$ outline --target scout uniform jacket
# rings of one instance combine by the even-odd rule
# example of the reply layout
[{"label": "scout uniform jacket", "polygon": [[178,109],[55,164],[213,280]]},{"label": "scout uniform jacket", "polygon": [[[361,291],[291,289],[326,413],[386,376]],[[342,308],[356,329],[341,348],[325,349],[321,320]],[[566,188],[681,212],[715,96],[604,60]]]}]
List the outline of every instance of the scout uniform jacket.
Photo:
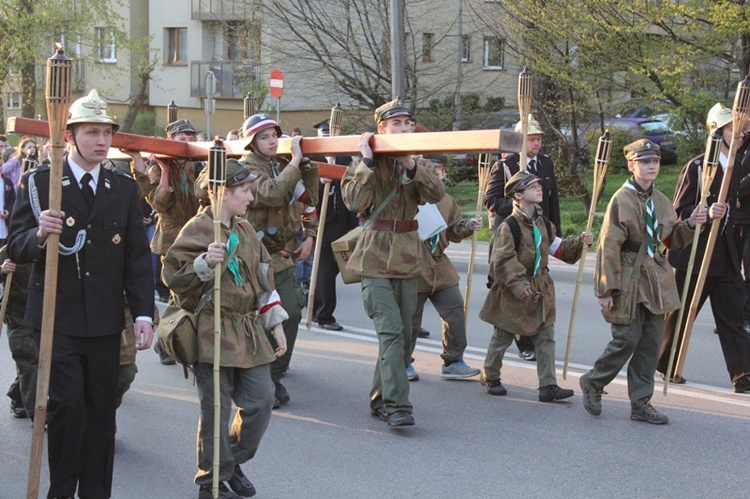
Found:
[{"label": "scout uniform jacket", "polygon": [[[628,283],[620,282],[624,267],[634,265],[641,244],[645,244],[646,199],[650,195],[654,202],[654,206],[659,226],[660,239],[669,249],[679,249],[691,243],[694,231],[688,224],[687,220],[678,222],[676,213],[669,199],[654,188],[650,194],[623,186],[614,194],[607,208],[600,236],[594,277],[595,293],[597,297],[613,296],[628,291]],[[640,268],[637,303],[641,303],[654,314],[664,314],[679,308],[680,301],[673,270],[662,253],[657,251],[652,259],[646,255]]]},{"label": "scout uniform jacket", "polygon": [[[194,191],[196,162],[190,161],[169,160],[169,189],[160,188],[161,166],[157,164],[151,166],[147,175],[138,173],[136,178],[141,192],[151,206],[158,214],[157,225],[151,243],[152,252],[163,256],[174,241],[184,224],[198,212],[199,204]],[[181,178],[182,168],[186,175],[187,193],[181,189]]]},{"label": "scout uniform jacket", "polygon": [[[239,285],[235,283],[233,274],[226,268],[232,257],[227,257],[222,265],[221,294],[221,366],[230,367],[249,368],[273,362],[276,356],[263,327],[270,329],[288,318],[275,291],[271,258],[251,225],[242,217],[235,217],[231,229],[222,225],[222,241],[227,242],[230,231],[236,233],[239,241],[235,253],[243,283]],[[213,297],[214,274],[202,258],[209,244],[214,241],[214,223],[211,210],[207,209],[188,222],[165,257],[163,264],[163,277],[180,305],[187,310],[195,310],[204,294],[208,291],[210,298],[198,315],[198,346],[199,362],[213,364],[214,336],[214,317],[215,311]]]},{"label": "scout uniform jacket", "polygon": [[[537,204],[535,222],[524,214],[519,206],[515,206],[511,215],[518,220],[521,234],[518,250],[516,250],[514,237],[508,224],[503,222],[496,230],[495,241],[490,259],[490,273],[494,281],[479,315],[481,319],[511,333],[527,336],[535,335],[542,329],[554,324],[556,312],[555,307],[555,287],[547,269],[549,253],[567,263],[574,263],[580,258],[583,246],[578,236],[570,236],[564,240],[555,237],[556,231],[555,225],[550,223],[550,235],[545,221],[541,214],[541,208]],[[533,238],[533,225],[537,226],[541,234],[541,269],[537,277],[532,277],[535,257],[535,250]],[[523,300],[518,297],[528,288],[532,288],[533,295]]]},{"label": "scout uniform jacket", "polygon": [[[359,158],[352,162],[345,172],[341,185],[345,204],[361,218],[366,220],[396,187],[398,193],[379,214],[378,219],[391,223],[395,220],[414,220],[419,204],[439,202],[445,194],[445,187],[429,161],[422,158],[416,159],[414,178],[410,179],[405,170],[392,159],[376,156],[377,165],[371,169]],[[427,252],[416,231],[402,232],[369,229],[364,231],[351,256],[347,269],[363,277],[388,278],[411,278],[421,274],[421,265],[428,261],[432,266],[432,259],[427,256]]]},{"label": "scout uniform jacket", "polygon": [[[251,189],[255,200],[249,205],[246,217],[256,231],[268,232],[268,227],[276,227],[281,244],[270,250],[273,262],[274,272],[279,272],[295,265],[292,253],[296,246],[295,233],[302,223],[303,239],[317,236],[318,219],[314,211],[308,214],[304,213],[306,207],[315,207],[318,201],[318,189],[319,179],[317,167],[313,162],[310,168],[300,170],[295,167],[287,167],[287,161],[277,157],[271,161],[251,152],[240,160],[257,178],[253,183]],[[280,171],[277,176],[274,171],[275,164]]]},{"label": "scout uniform jacket", "polygon": [[[457,243],[473,234],[473,230],[467,226],[468,221],[463,219],[460,208],[454,199],[449,194],[445,194],[443,198],[436,204],[448,227],[441,231],[436,249],[431,254],[436,266],[423,266],[423,270],[418,283],[418,293],[433,293],[456,285],[460,280],[459,276],[445,251],[451,242]],[[429,254],[431,249],[430,240],[423,241]]]}]

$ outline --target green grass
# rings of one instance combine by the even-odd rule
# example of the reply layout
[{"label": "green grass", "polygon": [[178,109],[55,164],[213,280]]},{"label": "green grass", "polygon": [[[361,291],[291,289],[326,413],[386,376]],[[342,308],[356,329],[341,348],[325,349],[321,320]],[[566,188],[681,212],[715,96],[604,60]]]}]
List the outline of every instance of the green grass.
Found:
[{"label": "green grass", "polygon": [[[561,232],[564,236],[579,234],[585,230],[588,219],[588,214],[581,199],[570,196],[562,196],[560,202],[562,227]],[[614,193],[631,175],[627,172],[608,172],[606,179],[605,189],[597,204],[593,230],[595,238],[598,234],[606,206]],[[478,182],[462,182],[447,188],[447,192],[456,199],[465,217],[473,217],[476,210]],[[658,189],[671,199],[679,176],[681,165],[662,166],[660,174],[655,184]],[[484,228],[479,234],[479,241],[489,241],[491,235],[486,209],[483,213],[484,223]],[[593,179],[591,175],[587,180],[587,187],[590,192]]]}]

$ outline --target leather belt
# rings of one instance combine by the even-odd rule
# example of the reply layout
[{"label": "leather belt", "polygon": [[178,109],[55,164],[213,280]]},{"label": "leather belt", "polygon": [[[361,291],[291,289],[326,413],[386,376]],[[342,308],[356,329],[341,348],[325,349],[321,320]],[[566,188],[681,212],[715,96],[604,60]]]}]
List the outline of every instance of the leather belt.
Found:
[{"label": "leather belt", "polygon": [[273,244],[266,244],[264,241],[264,244],[269,253],[269,254],[273,254],[278,253],[285,249],[285,243],[284,241]]},{"label": "leather belt", "polygon": [[398,219],[390,220],[376,219],[366,227],[370,230],[387,231],[401,233],[416,231],[418,228],[418,220],[400,220]]}]

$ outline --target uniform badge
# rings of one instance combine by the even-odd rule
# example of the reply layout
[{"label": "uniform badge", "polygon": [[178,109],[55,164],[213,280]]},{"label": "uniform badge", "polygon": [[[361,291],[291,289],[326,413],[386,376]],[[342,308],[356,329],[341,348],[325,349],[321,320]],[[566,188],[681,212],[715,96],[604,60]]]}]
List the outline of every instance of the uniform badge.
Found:
[{"label": "uniform badge", "polygon": [[63,187],[69,187],[71,184],[70,180],[68,176],[64,176],[63,178],[62,176],[62,183]]},{"label": "uniform badge", "polygon": [[69,227],[73,227],[75,223],[75,219],[72,217],[68,217],[66,220],[66,225]]},{"label": "uniform badge", "polygon": [[119,233],[117,235],[116,233],[112,239],[112,242],[117,245],[118,244],[121,242],[121,237]]}]

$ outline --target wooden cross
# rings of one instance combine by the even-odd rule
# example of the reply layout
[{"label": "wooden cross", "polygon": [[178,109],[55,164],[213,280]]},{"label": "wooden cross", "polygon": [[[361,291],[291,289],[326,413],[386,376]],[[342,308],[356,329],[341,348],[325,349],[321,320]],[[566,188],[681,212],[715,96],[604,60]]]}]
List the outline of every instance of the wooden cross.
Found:
[{"label": "wooden cross", "polygon": [[[435,132],[374,135],[371,144],[374,154],[401,154],[408,152],[417,154],[430,153],[479,153],[520,152],[522,144],[522,134],[505,130],[473,130],[469,131]],[[207,160],[208,150],[214,142],[193,142],[189,143],[119,132],[113,136],[110,158],[130,158],[119,153],[120,149],[154,153],[158,155],[184,158],[194,160]],[[301,143],[302,153],[307,156],[359,155],[359,134],[346,136],[314,137],[304,138]],[[19,117],[8,118],[7,132],[44,137],[49,137],[49,124],[45,121]],[[321,177],[336,179],[341,179],[346,167],[319,163],[319,173]],[[224,141],[228,156],[237,158],[245,154],[246,140]],[[291,139],[281,138],[279,142],[278,155],[289,155]]]}]

